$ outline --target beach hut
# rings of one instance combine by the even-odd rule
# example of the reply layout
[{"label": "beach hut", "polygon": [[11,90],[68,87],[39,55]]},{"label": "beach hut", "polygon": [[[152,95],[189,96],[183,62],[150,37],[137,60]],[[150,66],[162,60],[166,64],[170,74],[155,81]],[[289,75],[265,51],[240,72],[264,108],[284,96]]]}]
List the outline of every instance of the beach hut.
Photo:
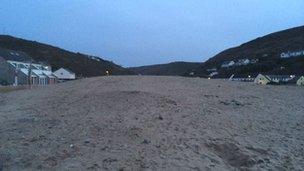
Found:
[{"label": "beach hut", "polygon": [[70,70],[66,68],[61,68],[57,70],[52,73],[60,80],[74,80],[76,78],[75,73]]},{"label": "beach hut", "polygon": [[304,76],[301,76],[297,81],[297,85],[302,86],[304,86]]},{"label": "beach hut", "polygon": [[265,75],[259,74],[258,75],[254,80],[254,83],[261,84],[261,85],[265,85],[271,82],[271,80],[267,77]]}]

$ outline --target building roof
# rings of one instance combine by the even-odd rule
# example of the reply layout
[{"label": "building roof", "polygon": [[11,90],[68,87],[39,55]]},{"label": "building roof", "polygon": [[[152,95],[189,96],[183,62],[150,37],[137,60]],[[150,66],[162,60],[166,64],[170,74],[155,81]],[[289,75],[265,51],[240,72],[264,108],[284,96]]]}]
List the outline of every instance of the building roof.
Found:
[{"label": "building roof", "polygon": [[57,71],[61,69],[63,69],[70,73],[71,74],[76,74],[74,72],[69,69],[65,68],[61,68],[57,70]]},{"label": "building roof", "polygon": [[31,65],[31,69],[44,70],[50,71],[51,66],[50,68],[50,66],[34,63],[30,64],[29,62],[21,62],[17,61],[7,60],[7,62],[13,66],[15,68],[29,68]]},{"label": "building roof", "polygon": [[258,75],[258,73],[252,73],[248,74],[240,73],[239,73],[232,74],[235,76],[232,78],[256,78]]},{"label": "building roof", "polygon": [[32,72],[38,76],[42,78],[45,78],[46,76],[43,72],[43,70],[41,70],[33,69]]},{"label": "building roof", "polygon": [[[28,76],[29,70],[25,68],[23,68],[19,70],[21,71],[21,72],[27,76]],[[33,77],[37,77],[37,75],[36,74],[32,72],[31,76]]]},{"label": "building roof", "polygon": [[289,83],[297,83],[297,81],[303,76],[296,76],[294,77],[290,80],[286,81]]},{"label": "building roof", "polygon": [[229,62],[233,62],[235,61],[225,61],[221,64],[224,65],[229,65],[231,63]]},{"label": "building roof", "polygon": [[43,71],[43,72],[47,77],[52,78],[56,78],[56,76],[50,71]]},{"label": "building roof", "polygon": [[289,79],[292,77],[289,75],[265,75],[271,79]]},{"label": "building roof", "polygon": [[239,62],[249,61],[249,59],[245,58],[243,59],[238,59],[238,63]]},{"label": "building roof", "polygon": [[11,50],[6,49],[2,48],[0,48],[0,57],[4,58],[5,60],[20,61],[20,62],[23,61],[29,61],[33,59],[30,56],[23,52]]}]

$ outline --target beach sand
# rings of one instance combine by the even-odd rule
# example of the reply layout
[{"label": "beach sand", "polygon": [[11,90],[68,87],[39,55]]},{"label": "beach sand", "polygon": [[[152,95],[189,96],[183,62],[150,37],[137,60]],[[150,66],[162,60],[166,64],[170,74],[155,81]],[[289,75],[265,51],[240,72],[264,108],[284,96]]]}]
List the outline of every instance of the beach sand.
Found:
[{"label": "beach sand", "polygon": [[210,80],[199,78],[140,76],[110,76],[84,79],[48,86],[36,87],[31,90],[22,90],[0,93],[0,169],[7,170],[270,170],[304,170],[304,88],[295,86],[262,86],[251,83],[233,82],[225,80]]}]

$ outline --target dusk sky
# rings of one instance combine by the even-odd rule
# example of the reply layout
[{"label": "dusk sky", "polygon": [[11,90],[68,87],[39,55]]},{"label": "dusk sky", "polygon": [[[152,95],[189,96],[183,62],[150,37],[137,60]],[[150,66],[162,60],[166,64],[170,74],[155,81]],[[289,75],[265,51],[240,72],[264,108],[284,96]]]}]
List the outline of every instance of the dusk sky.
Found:
[{"label": "dusk sky", "polygon": [[243,43],[264,35],[274,32],[298,26],[304,25],[304,0],[185,0],[0,0],[0,28],[1,34],[7,34],[22,38],[46,43],[76,52],[80,52],[92,55],[96,55],[126,67],[181,61],[193,61],[202,62],[223,50]]}]

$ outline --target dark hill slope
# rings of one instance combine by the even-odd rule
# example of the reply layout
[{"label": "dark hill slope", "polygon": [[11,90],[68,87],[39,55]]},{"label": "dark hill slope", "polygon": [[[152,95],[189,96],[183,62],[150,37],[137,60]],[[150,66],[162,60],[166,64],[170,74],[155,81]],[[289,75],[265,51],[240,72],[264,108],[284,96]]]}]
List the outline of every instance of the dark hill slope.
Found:
[{"label": "dark hill slope", "polygon": [[256,39],[243,44],[237,47],[231,48],[221,52],[208,60],[201,66],[196,70],[196,74],[202,76],[206,75],[206,69],[215,67],[219,68],[222,62],[229,60],[235,60],[244,58],[253,59],[258,59],[261,61],[256,64],[243,67],[233,67],[229,69],[222,70],[220,69],[220,76],[224,77],[228,76],[233,73],[242,73],[247,74],[255,72],[256,73],[290,74],[304,74],[304,58],[302,57],[286,59],[281,59],[280,56],[281,52],[304,50],[304,26],[303,26],[293,28],[273,33]]},{"label": "dark hill slope", "polygon": [[183,76],[190,75],[188,74],[203,63],[187,62],[171,62],[173,63],[163,64],[153,65],[137,67],[128,68],[132,71],[138,74],[147,75],[163,75],[172,76],[176,75]]},{"label": "dark hill slope", "polygon": [[53,67],[53,69],[57,69],[62,67],[67,68],[71,70],[77,74],[77,76],[82,76],[87,77],[105,75],[105,71],[109,70],[111,74],[116,75],[121,75],[132,74],[134,73],[124,68],[109,61],[101,59],[97,57],[89,56],[84,54],[71,52],[60,48],[45,44],[34,41],[31,41],[4,35],[0,35],[0,47],[11,50],[22,51],[31,56],[35,61],[40,62],[47,63]]}]

